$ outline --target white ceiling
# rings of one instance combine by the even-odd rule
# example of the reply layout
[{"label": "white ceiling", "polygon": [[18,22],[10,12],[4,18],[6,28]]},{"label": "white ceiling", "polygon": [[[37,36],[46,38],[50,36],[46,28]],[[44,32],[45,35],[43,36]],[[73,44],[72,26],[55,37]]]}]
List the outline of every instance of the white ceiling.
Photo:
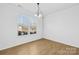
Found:
[{"label": "white ceiling", "polygon": [[[40,9],[44,16],[50,15],[50,14],[61,11],[68,8],[78,5],[78,3],[40,3]],[[20,3],[22,4],[17,4],[27,10],[28,10],[32,13],[35,14],[36,10],[36,3]]]}]

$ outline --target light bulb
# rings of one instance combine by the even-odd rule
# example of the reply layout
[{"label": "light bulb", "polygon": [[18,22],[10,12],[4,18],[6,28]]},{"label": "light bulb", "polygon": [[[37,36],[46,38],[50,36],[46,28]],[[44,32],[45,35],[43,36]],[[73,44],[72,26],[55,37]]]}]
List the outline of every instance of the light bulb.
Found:
[{"label": "light bulb", "polygon": [[42,14],[36,15],[38,14],[33,15],[37,17],[42,17]]},{"label": "light bulb", "polygon": [[41,15],[40,13],[38,17],[42,17],[42,13]]},{"label": "light bulb", "polygon": [[20,29],[23,27],[19,26]]}]

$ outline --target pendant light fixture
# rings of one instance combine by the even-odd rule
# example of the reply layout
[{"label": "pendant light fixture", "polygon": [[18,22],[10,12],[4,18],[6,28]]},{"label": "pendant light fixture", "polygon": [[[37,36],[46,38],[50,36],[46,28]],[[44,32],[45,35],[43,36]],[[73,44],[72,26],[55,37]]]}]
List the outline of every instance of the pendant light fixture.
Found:
[{"label": "pendant light fixture", "polygon": [[36,16],[41,17],[42,15],[42,14],[40,10],[40,3],[37,3],[37,9],[35,15]]}]

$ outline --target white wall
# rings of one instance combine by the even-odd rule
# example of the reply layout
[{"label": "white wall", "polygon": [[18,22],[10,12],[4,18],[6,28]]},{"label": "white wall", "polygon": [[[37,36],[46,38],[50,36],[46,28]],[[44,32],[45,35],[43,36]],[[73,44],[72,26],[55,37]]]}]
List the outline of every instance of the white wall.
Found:
[{"label": "white wall", "polygon": [[70,45],[77,47],[79,47],[79,5],[75,6],[71,8],[58,12],[53,14],[53,13],[46,18],[45,18],[44,22],[45,20],[44,25],[45,23],[44,32],[44,37],[49,39],[55,41]]},{"label": "white wall", "polygon": [[16,5],[8,4],[0,4],[0,50],[8,48],[21,44],[32,41],[36,40],[41,38],[41,27],[40,29],[41,25],[41,23],[40,25],[41,21],[40,23],[38,19],[38,25],[37,23],[38,28],[36,29],[38,29],[37,34],[31,35],[21,36],[17,36],[17,15],[26,15],[27,17],[27,15],[31,17],[32,16],[33,18],[33,15],[28,11],[18,7]]}]

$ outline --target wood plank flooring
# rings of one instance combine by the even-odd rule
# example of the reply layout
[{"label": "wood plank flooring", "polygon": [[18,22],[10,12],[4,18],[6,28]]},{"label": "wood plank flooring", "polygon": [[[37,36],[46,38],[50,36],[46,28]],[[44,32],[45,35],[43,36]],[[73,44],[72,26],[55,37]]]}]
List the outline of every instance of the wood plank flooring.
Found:
[{"label": "wood plank flooring", "polygon": [[79,48],[74,47],[63,44],[56,42],[48,40],[43,38],[43,39],[38,40],[28,43],[14,47],[0,51],[0,55],[78,55],[79,53]]}]

